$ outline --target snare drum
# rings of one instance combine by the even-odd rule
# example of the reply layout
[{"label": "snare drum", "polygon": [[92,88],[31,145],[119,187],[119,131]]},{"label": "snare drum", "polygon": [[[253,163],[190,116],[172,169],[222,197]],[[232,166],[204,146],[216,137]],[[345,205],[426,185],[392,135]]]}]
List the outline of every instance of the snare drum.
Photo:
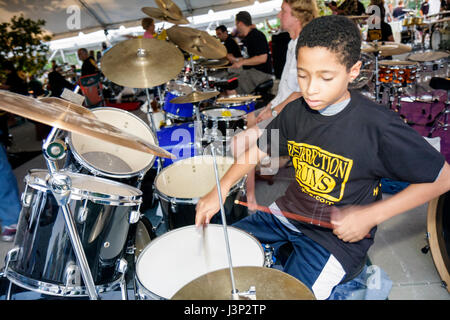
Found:
[{"label": "snare drum", "polygon": [[166,116],[169,118],[182,121],[188,121],[193,120],[194,114],[194,106],[192,103],[176,104],[169,102],[173,99],[178,97],[187,95],[194,91],[193,87],[190,85],[178,80],[172,80],[166,84],[166,90],[164,94],[164,102],[163,109],[166,113]]},{"label": "snare drum", "polygon": [[[176,125],[161,128],[157,133],[158,141],[160,147],[175,155],[176,159],[172,159],[166,158],[162,159],[163,161],[163,167],[166,167],[177,161],[195,156],[195,127],[193,122],[185,122],[187,123],[175,124]],[[157,164],[155,162],[155,167]]]},{"label": "snare drum", "polygon": [[[68,166],[70,170],[75,172],[114,179],[138,188],[138,182],[152,166],[155,160],[154,154],[145,153],[121,146],[95,138],[75,133],[69,133],[66,140],[70,150],[70,157]],[[91,110],[99,120],[112,125],[128,133],[136,136],[153,145],[157,145],[156,139],[152,131],[144,121],[131,113],[117,108],[102,107]]]},{"label": "snare drum", "polygon": [[202,120],[204,128],[204,138],[208,141],[226,141],[230,139],[235,133],[238,129],[245,130],[246,128],[246,112],[241,110],[224,108],[216,108],[218,109],[213,109],[202,111]]},{"label": "snare drum", "polygon": [[[161,203],[161,207],[165,221],[168,221],[168,230],[195,224],[196,206],[200,198],[212,190],[216,185],[214,165],[212,156],[202,155],[175,162],[170,166],[163,169],[155,179],[155,194]],[[224,205],[227,223],[231,224],[247,216],[248,212],[247,208],[243,206],[235,205],[234,201],[243,189],[245,180],[241,180],[231,189]],[[234,162],[233,158],[216,156],[218,170],[220,179],[225,174]],[[213,223],[222,223],[221,214],[217,213],[211,221]]]},{"label": "snare drum", "polygon": [[379,81],[383,83],[394,85],[408,85],[412,84],[416,82],[416,75],[418,67],[417,63],[408,61],[383,60],[379,62]]},{"label": "snare drum", "polygon": [[[26,187],[22,197],[22,209],[18,224],[14,247],[9,253],[10,259],[6,273],[7,278],[18,286],[45,294],[59,296],[87,296],[87,289],[84,284],[66,227],[64,216],[47,184],[49,177],[47,170],[31,170],[25,178]],[[64,172],[70,179],[72,184],[69,205],[98,293],[115,290],[122,280],[124,274],[117,267],[124,256],[130,223],[130,216],[135,215],[141,202],[142,192],[136,188],[117,182],[82,174]]]},{"label": "snare drum", "polygon": [[[255,107],[256,103],[254,99],[249,99],[249,100],[237,102],[235,103],[217,103],[218,108],[226,108],[240,110],[244,111],[245,113],[249,113],[255,111]],[[227,96],[227,98],[234,98],[245,97],[245,95],[229,95],[231,96]]]},{"label": "snare drum", "polygon": [[427,232],[429,244],[434,262],[437,270],[448,292],[450,292],[450,214],[450,192],[448,192],[431,201],[428,206],[427,225]]},{"label": "snare drum", "polygon": [[[210,224],[199,230],[194,226],[189,226],[168,232],[152,241],[144,250],[139,257],[136,264],[136,275],[138,286],[138,294],[141,299],[169,299],[184,286],[198,277],[213,271],[229,267],[223,228],[222,225]],[[264,267],[264,249],[258,240],[246,232],[228,225],[227,230],[233,267],[244,266],[253,266]]]}]

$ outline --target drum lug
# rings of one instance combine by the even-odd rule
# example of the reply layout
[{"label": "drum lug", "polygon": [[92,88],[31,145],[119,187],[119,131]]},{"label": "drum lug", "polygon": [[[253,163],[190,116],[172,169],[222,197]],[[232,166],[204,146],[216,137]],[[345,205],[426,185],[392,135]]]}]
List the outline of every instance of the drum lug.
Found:
[{"label": "drum lug", "polygon": [[13,249],[9,250],[5,258],[5,265],[3,277],[4,276],[6,277],[8,271],[9,265],[10,262],[18,260],[17,259],[18,255],[20,251],[20,248],[18,247],[14,247]]},{"label": "drum lug", "polygon": [[273,264],[273,259],[274,249],[268,244],[266,244],[264,248],[264,267],[266,267],[271,268]]},{"label": "drum lug", "polygon": [[21,200],[22,206],[28,208],[30,206],[31,202],[32,194],[28,193],[28,185],[26,185],[25,189],[21,196]]},{"label": "drum lug", "polygon": [[87,207],[87,200],[85,200],[84,203],[83,207],[79,209],[77,217],[77,222],[81,224],[82,224],[86,221],[89,211],[89,209]]},{"label": "drum lug", "polygon": [[63,295],[65,295],[66,294],[69,287],[73,287],[80,286],[81,284],[81,279],[80,270],[78,266],[73,262],[70,262],[67,266],[65,270],[65,287],[63,291]]},{"label": "drum lug", "polygon": [[171,199],[170,203],[171,205],[171,209],[175,214],[177,211],[176,203],[174,199]]},{"label": "drum lug", "polygon": [[129,218],[129,222],[130,224],[134,224],[138,222],[141,216],[141,215],[140,211],[136,210],[134,210],[130,212]]},{"label": "drum lug", "polygon": [[128,266],[128,262],[124,259],[123,258],[119,260],[118,259],[116,269],[118,273],[124,274],[126,273]]}]

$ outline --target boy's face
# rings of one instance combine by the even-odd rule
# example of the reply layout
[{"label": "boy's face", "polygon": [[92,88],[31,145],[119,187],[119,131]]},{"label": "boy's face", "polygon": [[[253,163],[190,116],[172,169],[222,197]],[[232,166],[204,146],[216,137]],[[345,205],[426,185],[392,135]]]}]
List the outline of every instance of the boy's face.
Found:
[{"label": "boy's face", "polygon": [[350,94],[348,90],[348,83],[352,81],[358,76],[361,65],[359,60],[348,72],[346,67],[339,60],[337,55],[326,48],[322,47],[301,47],[299,50],[297,66],[298,76],[298,82],[304,98],[309,107],[314,110],[322,110],[328,106],[345,100],[349,98]]}]

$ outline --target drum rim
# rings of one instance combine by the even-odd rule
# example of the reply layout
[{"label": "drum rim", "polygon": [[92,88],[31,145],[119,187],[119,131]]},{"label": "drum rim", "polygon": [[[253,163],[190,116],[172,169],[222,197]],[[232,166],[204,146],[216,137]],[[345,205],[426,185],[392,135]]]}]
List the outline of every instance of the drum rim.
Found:
[{"label": "drum rim", "polygon": [[[19,286],[26,289],[40,293],[55,296],[68,297],[88,296],[88,291],[86,286],[66,286],[62,284],[57,284],[34,279],[23,275],[14,270],[10,266],[6,271],[6,276],[10,281]],[[120,276],[115,280],[107,284],[95,285],[95,287],[98,293],[108,292],[114,290],[121,284],[122,280],[122,276]]]},{"label": "drum rim", "polygon": [[444,255],[442,251],[443,247],[447,250],[445,247],[445,243],[441,242],[444,240],[439,239],[438,235],[440,234],[439,229],[442,227],[437,225],[437,218],[442,216],[445,213],[437,211],[444,204],[440,201],[443,201],[444,197],[450,197],[450,192],[447,193],[435,198],[430,201],[428,205],[427,222],[427,233],[430,249],[435,266],[441,278],[446,284],[447,291],[450,292],[450,258]]},{"label": "drum rim", "polygon": [[211,116],[207,114],[209,112],[207,111],[220,110],[230,111],[229,108],[212,108],[214,109],[210,109],[202,111],[201,113],[204,118],[205,121],[212,120],[232,121],[240,120],[243,119],[243,121],[246,117],[246,112],[242,110],[234,109],[230,110],[239,111],[243,113],[241,115],[227,116]]},{"label": "drum rim", "polygon": [[[79,177],[86,177],[98,180],[107,184],[119,186],[130,190],[137,191],[136,195],[125,196],[121,195],[113,195],[85,190],[72,186],[70,197],[71,200],[82,200],[86,199],[95,203],[100,204],[131,206],[142,204],[142,191],[129,185],[116,181],[94,176],[72,172],[67,170],[63,170],[59,173],[66,174],[70,177],[71,175]],[[49,177],[50,179],[49,171],[45,169],[31,169],[25,177],[24,180],[27,186],[43,192],[51,191],[47,184]],[[42,173],[46,173],[45,181],[33,174]],[[93,194],[99,195],[101,194],[107,197],[94,196]]]},{"label": "drum rim", "polygon": [[[201,197],[187,198],[182,198],[170,196],[160,191],[157,187],[157,181],[160,176],[161,175],[170,168],[174,166],[183,161],[187,161],[189,159],[204,157],[212,158],[212,155],[195,155],[197,156],[187,158],[177,161],[162,169],[156,176],[154,180],[154,192],[162,199],[172,203],[193,204],[197,204]],[[240,184],[246,178],[244,177],[237,182],[230,190],[228,196],[235,191],[241,187]],[[222,158],[234,159],[233,158],[225,156],[219,156]]]},{"label": "drum rim", "polygon": [[[167,238],[170,235],[181,231],[185,229],[191,229],[198,228],[194,225],[190,225],[182,227],[171,230],[152,240],[144,249],[140,254],[137,260],[136,259],[135,277],[144,288],[149,292],[156,296],[160,297],[160,296],[156,294],[144,286],[139,276],[138,267],[143,256],[144,256],[151,246],[158,242],[159,240]],[[256,237],[249,233],[243,230],[236,227],[231,226],[227,226],[227,230],[229,228],[247,236],[251,239],[257,244],[259,244],[258,248],[261,252],[262,260],[262,266],[264,266],[264,250],[262,244]],[[223,228],[223,224],[215,224],[211,223],[206,225],[208,227],[219,228]],[[166,299],[162,297],[160,298]]]},{"label": "drum rim", "polygon": [[[123,173],[121,174],[108,172],[97,168],[90,164],[85,161],[79,152],[74,148],[72,138],[72,134],[70,131],[66,137],[66,142],[69,146],[71,152],[77,161],[85,168],[91,173],[96,176],[102,176],[110,178],[114,178],[118,179],[125,178],[132,178],[138,176],[143,176],[149,169],[153,167],[156,159],[156,155],[153,155],[152,159],[147,166],[139,170],[128,173]],[[126,115],[130,115],[140,122],[149,129],[149,132],[154,139],[153,143],[157,146],[159,146],[158,141],[154,133],[146,123],[141,119],[135,115],[122,109],[110,107],[99,107],[91,109],[92,112],[99,110],[107,110],[121,112]]]}]

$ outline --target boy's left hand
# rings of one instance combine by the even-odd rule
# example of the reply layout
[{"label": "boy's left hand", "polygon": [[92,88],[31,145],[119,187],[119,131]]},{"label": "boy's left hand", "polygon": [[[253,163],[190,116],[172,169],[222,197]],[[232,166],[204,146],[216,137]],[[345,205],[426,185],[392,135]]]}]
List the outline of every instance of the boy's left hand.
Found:
[{"label": "boy's left hand", "polygon": [[331,222],[334,226],[333,233],[340,239],[345,242],[353,243],[362,240],[376,224],[373,218],[367,208],[360,206],[351,206],[343,209],[334,208],[334,209],[331,215]]}]

